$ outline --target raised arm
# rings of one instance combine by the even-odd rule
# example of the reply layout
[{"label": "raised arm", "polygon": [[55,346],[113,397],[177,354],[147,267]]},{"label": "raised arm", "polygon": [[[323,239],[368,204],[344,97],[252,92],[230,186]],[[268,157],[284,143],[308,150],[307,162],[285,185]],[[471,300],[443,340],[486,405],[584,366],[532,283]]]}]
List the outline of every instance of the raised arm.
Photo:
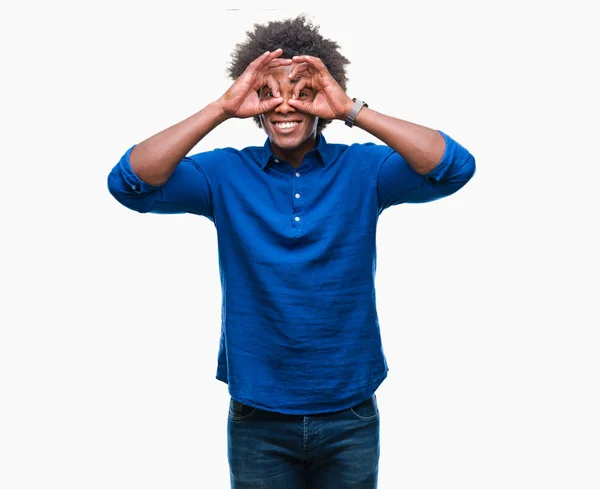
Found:
[{"label": "raised arm", "polygon": [[[280,89],[275,79],[267,74],[268,70],[274,67],[291,64],[292,60],[279,58],[283,50],[279,49],[273,52],[266,52],[249,64],[244,72],[221,97],[190,117],[160,132],[129,149],[110,173],[108,180],[109,191],[122,204],[137,211],[167,213],[190,212],[205,215],[210,215],[211,199],[209,184],[202,168],[203,155],[198,155],[192,160],[185,155],[212,130],[229,118],[248,118],[271,110],[281,102],[282,98],[278,96],[261,102],[257,91],[267,84],[277,96]],[[207,154],[206,159],[217,156]]]},{"label": "raised arm", "polygon": [[272,67],[291,63],[291,60],[277,59],[283,53],[280,49],[273,52],[266,52],[250,64],[246,70],[235,82],[226,93],[217,100],[190,117],[166,129],[135,146],[131,154],[131,168],[144,182],[157,186],[166,182],[171,174],[182,159],[199,141],[220,124],[230,118],[247,118],[270,110],[281,102],[281,97],[265,101],[259,99],[257,92],[265,83],[278,92],[275,80],[266,75],[266,70]]},{"label": "raised arm", "polygon": [[188,154],[191,149],[211,131],[227,119],[223,110],[215,101],[190,117],[164,130],[136,145],[132,150],[130,156],[130,166],[132,171],[144,182],[150,185],[157,186],[164,185],[183,158]]},{"label": "raised arm", "polygon": [[[390,151],[383,147],[366,149],[371,158],[379,158],[377,168],[381,208],[404,202],[426,202],[451,194],[464,185],[472,176],[475,170],[475,159],[467,150],[447,135],[433,129],[386,115],[364,106],[355,119],[355,125],[370,133],[386,144]],[[310,56],[297,56],[293,58],[294,66],[290,73],[290,78],[299,80],[295,85],[294,98],[288,103],[298,109],[326,119],[335,119],[344,120],[353,106],[353,101],[332,77],[322,61],[318,58]],[[305,86],[318,92],[311,103],[299,99],[298,95]]]}]

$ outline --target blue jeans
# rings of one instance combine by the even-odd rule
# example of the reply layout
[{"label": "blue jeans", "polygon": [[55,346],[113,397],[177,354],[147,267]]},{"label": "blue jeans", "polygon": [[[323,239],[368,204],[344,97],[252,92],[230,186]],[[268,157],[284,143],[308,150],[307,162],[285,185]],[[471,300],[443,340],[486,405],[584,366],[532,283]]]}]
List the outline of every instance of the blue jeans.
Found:
[{"label": "blue jeans", "polygon": [[377,484],[380,449],[379,441],[380,419],[375,395],[352,408],[330,413],[310,415],[289,415],[258,409],[231,399],[228,418],[228,457],[232,489],[376,489]]}]

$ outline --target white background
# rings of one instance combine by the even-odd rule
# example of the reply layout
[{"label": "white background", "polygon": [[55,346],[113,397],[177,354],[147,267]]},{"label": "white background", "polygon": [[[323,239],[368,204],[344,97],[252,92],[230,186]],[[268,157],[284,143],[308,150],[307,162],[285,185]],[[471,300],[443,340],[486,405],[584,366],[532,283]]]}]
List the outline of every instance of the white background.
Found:
[{"label": "white background", "polygon": [[[106,176],[128,147],[187,117],[218,97],[231,84],[225,73],[230,53],[253,23],[307,14],[350,60],[348,92],[382,112],[445,131],[475,154],[478,173],[460,193],[436,203],[389,208],[381,216],[378,234],[378,309],[390,374],[377,392],[381,414],[380,489],[600,488],[600,345],[597,176],[598,158],[598,31],[589,2],[378,2],[232,2],[129,2],[31,2],[1,9],[2,226],[0,336],[0,486],[4,489],[227,488],[229,480],[226,452],[227,387],[215,379],[220,323],[220,294],[215,229],[208,219],[191,216],[140,215],[121,206],[107,193]],[[191,151],[262,144],[266,136],[249,119],[222,124]],[[324,132],[330,142],[371,141],[370,135],[336,122]]]}]

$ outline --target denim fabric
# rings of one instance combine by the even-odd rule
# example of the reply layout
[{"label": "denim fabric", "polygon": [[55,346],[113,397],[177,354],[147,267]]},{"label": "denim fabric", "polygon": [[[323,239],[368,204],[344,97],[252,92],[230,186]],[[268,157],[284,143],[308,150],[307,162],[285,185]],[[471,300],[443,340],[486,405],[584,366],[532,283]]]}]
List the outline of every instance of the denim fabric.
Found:
[{"label": "denim fabric", "polygon": [[368,399],[348,409],[329,413],[306,415],[292,415],[258,409],[230,399],[227,429],[228,433],[228,457],[232,489],[376,489],[378,475],[380,418],[375,394]]}]

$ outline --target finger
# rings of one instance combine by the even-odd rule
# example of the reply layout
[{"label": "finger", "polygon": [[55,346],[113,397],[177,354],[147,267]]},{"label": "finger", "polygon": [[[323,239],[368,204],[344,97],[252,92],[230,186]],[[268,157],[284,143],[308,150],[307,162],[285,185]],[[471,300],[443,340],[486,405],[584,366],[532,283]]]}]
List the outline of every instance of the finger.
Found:
[{"label": "finger", "polygon": [[259,67],[259,69],[263,69],[273,60],[279,57],[283,53],[283,49],[279,48],[274,51],[270,52],[269,52],[268,56],[264,59]]},{"label": "finger", "polygon": [[266,84],[271,90],[272,93],[274,97],[280,97],[280,87],[279,83],[273,75],[267,75],[264,80]]},{"label": "finger", "polygon": [[259,106],[259,111],[260,114],[274,110],[275,108],[283,102],[283,98],[281,97],[277,97],[279,98],[273,98],[268,100],[260,101]]},{"label": "finger", "polygon": [[311,66],[307,63],[295,63],[289,75],[288,75],[290,79],[295,79],[298,75],[300,73],[307,72],[310,67]]},{"label": "finger", "polygon": [[296,99],[288,99],[288,104],[302,112],[313,114],[313,112],[312,108],[313,104],[311,102],[307,102]]},{"label": "finger", "polygon": [[321,74],[329,74],[329,73],[325,65],[320,58],[315,57],[307,55],[302,55],[298,56],[295,56],[292,58],[294,62],[304,63],[308,64],[314,68]]},{"label": "finger", "polygon": [[278,57],[279,56],[283,53],[283,49],[281,48],[277,48],[276,50],[272,51],[271,56],[272,54],[272,58]]},{"label": "finger", "polygon": [[290,59],[276,58],[268,62],[267,69],[276,68],[282,66],[290,65],[294,62]]},{"label": "finger", "polygon": [[306,77],[302,77],[294,86],[292,99],[299,99],[299,95],[302,89],[303,90],[308,83],[308,79]]},{"label": "finger", "polygon": [[265,60],[270,59],[270,53],[271,52],[267,51],[258,57],[247,66],[246,70],[256,70],[263,64]]}]

